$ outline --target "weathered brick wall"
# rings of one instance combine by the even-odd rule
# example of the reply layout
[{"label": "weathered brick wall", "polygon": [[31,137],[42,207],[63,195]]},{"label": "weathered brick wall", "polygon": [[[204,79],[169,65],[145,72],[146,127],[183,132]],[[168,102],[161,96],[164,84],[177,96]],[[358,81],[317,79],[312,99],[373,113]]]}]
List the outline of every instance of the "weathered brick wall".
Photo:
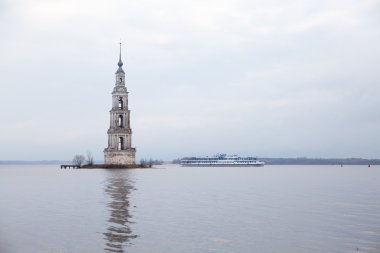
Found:
[{"label": "weathered brick wall", "polygon": [[130,165],[131,164],[135,164],[135,149],[131,149],[133,148],[129,149],[116,151],[105,151],[104,155],[105,163],[106,164],[126,164]]}]

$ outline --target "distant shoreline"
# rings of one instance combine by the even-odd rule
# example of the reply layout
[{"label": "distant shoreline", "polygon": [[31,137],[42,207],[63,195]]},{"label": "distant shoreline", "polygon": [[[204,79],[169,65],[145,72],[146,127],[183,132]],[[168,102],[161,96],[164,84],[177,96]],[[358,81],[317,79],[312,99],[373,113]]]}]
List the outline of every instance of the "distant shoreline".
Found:
[{"label": "distant shoreline", "polygon": [[380,165],[380,159],[374,159],[352,158],[341,158],[343,159],[335,158],[260,158],[261,161],[263,161],[268,165]]},{"label": "distant shoreline", "polygon": [[[375,159],[353,158],[300,158],[259,158],[260,160],[265,162],[267,166],[268,165],[370,165],[380,165],[380,159]],[[71,161],[53,160],[39,160],[35,161],[15,160],[0,160],[0,165],[52,165],[71,164]],[[97,162],[92,168],[102,168],[98,166],[104,166],[101,162]],[[171,164],[174,162],[166,162],[165,163]],[[82,166],[85,167],[86,165]]]},{"label": "distant shoreline", "polygon": [[56,165],[65,164],[69,164],[72,162],[70,161],[52,160],[39,160],[35,161],[17,160],[0,160],[0,165]]}]

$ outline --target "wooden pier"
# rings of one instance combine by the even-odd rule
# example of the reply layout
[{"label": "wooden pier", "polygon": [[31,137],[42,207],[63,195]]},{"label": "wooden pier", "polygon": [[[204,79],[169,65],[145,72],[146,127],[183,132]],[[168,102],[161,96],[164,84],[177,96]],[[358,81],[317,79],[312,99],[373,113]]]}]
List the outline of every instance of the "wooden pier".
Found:
[{"label": "wooden pier", "polygon": [[80,168],[80,166],[76,165],[61,165],[61,167],[60,165],[61,169],[66,169],[69,168],[67,169],[74,168],[72,169]]}]

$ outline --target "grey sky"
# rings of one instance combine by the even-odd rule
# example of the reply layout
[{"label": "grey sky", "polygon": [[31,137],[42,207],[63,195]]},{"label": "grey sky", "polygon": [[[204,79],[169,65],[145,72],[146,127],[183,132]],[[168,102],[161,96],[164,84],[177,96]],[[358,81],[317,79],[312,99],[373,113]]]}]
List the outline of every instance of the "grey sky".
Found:
[{"label": "grey sky", "polygon": [[0,0],[0,160],[17,159],[71,159],[74,154],[91,151],[97,159],[103,159],[103,150],[106,146],[114,75],[117,68],[119,38],[128,43],[123,45],[123,55],[127,76],[127,86],[130,92],[129,106],[132,111],[133,146],[137,147],[137,156],[168,159],[190,155],[209,155],[220,152],[267,157],[353,157],[380,158],[380,1],[370,0],[321,1],[191,0],[88,1],[66,0]]}]

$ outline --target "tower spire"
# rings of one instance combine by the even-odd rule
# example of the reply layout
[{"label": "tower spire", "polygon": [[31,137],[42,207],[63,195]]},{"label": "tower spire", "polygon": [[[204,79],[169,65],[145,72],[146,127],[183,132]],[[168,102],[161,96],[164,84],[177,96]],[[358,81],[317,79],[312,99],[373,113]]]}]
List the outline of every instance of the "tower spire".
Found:
[{"label": "tower spire", "polygon": [[122,67],[123,65],[123,63],[121,59],[121,42],[120,40],[119,47],[119,60],[118,64],[117,64],[119,68],[118,69],[116,72],[116,74],[123,73],[121,74],[125,74],[125,73]]},{"label": "tower spire", "polygon": [[123,63],[121,59],[121,42],[118,44],[120,45],[119,50],[119,59],[118,66],[121,68],[123,65]]}]

